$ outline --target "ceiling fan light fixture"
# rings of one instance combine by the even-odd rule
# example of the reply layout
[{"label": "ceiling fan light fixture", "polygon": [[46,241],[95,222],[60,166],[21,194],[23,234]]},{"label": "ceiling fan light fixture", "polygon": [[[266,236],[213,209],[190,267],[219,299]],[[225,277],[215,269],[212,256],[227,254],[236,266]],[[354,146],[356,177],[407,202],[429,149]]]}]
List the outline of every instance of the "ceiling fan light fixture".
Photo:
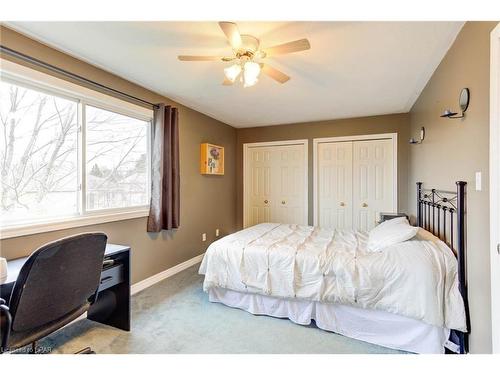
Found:
[{"label": "ceiling fan light fixture", "polygon": [[242,68],[241,68],[240,64],[234,64],[224,69],[224,73],[227,79],[231,81],[231,82],[235,82],[236,78],[238,77],[241,72]]},{"label": "ceiling fan light fixture", "polygon": [[[260,40],[254,36],[246,34],[240,34],[238,27],[235,22],[219,22],[219,26],[226,38],[232,48],[233,52],[231,56],[209,56],[187,55],[178,55],[179,61],[219,61],[226,62],[233,61],[237,63],[224,69],[225,77],[221,84],[225,86],[232,86],[238,80],[242,83],[244,87],[249,87],[255,85],[258,81],[261,72],[280,84],[285,83],[290,80],[289,76],[277,69],[260,61],[268,56],[281,55],[303,51],[307,50],[311,48],[309,41],[305,38],[261,49],[260,46]],[[253,61],[254,57],[259,63]]]},{"label": "ceiling fan light fixture", "polygon": [[256,63],[252,61],[248,61],[244,63],[243,72],[244,83],[244,87],[249,87],[254,85],[258,82],[258,78],[261,70],[260,64]]}]

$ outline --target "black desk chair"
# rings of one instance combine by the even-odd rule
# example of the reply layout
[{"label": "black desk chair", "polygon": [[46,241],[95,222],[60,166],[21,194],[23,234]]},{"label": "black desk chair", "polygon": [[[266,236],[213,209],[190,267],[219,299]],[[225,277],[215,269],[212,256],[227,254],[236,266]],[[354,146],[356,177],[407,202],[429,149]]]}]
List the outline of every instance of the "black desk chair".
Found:
[{"label": "black desk chair", "polygon": [[31,254],[21,270],[12,291],[9,302],[0,300],[1,326],[1,342],[0,353],[32,344],[33,352],[36,352],[36,341],[52,333],[75,319],[87,311],[90,305],[96,300],[102,267],[107,238],[104,233],[84,233],[54,241],[39,248]]}]

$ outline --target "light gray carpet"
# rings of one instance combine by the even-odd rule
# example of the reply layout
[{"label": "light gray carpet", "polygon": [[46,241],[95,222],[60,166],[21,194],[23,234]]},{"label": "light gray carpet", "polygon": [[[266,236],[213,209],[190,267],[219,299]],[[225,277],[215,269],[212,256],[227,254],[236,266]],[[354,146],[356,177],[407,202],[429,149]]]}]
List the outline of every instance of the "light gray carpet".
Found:
[{"label": "light gray carpet", "polygon": [[202,290],[202,276],[198,275],[198,264],[147,289],[132,297],[132,331],[126,332],[85,319],[76,322],[71,325],[39,342],[40,347],[50,347],[54,353],[73,353],[89,345],[98,353],[345,353],[402,353],[397,351],[345,337],[310,326],[297,325],[288,320],[262,316],[255,316],[247,312],[208,301],[208,296]]}]

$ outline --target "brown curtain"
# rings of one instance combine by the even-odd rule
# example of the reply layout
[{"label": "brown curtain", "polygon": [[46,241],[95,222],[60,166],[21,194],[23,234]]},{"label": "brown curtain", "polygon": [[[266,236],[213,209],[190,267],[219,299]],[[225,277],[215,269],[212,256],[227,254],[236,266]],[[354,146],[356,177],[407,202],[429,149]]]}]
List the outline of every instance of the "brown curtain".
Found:
[{"label": "brown curtain", "polygon": [[152,175],[151,198],[150,208],[147,226],[147,232],[159,232],[164,229],[167,230],[179,227],[180,219],[180,201],[179,148],[178,109],[161,104],[154,110],[152,150]]}]

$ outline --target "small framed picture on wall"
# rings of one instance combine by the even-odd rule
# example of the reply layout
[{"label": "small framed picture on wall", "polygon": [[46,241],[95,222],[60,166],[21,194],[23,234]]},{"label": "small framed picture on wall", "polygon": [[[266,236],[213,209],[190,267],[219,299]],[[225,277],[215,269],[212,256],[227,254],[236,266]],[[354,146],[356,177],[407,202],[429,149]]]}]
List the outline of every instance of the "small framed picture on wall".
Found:
[{"label": "small framed picture on wall", "polygon": [[212,175],[224,175],[224,147],[208,143],[202,143],[200,148],[201,152],[200,165],[200,170],[201,174]]}]

